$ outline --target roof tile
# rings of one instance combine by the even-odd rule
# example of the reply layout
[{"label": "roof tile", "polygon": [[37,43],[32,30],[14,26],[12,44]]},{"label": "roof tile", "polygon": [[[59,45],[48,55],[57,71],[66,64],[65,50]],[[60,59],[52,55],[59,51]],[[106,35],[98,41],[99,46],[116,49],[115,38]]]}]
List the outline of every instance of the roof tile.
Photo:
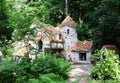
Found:
[{"label": "roof tile", "polygon": [[114,45],[104,45],[103,47],[109,50],[115,50],[115,52],[119,54],[120,52],[120,50]]},{"label": "roof tile", "polygon": [[75,51],[89,51],[92,47],[93,45],[93,41],[88,41],[84,40],[86,41],[78,41],[73,45],[72,50]]},{"label": "roof tile", "polygon": [[60,25],[60,28],[63,27],[67,26],[72,27],[76,27],[77,25],[78,24],[74,21],[73,20],[70,16],[67,16]]}]

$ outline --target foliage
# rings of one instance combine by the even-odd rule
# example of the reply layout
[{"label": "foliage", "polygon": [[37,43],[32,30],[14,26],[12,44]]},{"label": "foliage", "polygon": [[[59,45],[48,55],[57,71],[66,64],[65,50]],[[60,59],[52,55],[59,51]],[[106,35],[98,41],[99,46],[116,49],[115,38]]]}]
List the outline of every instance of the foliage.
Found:
[{"label": "foliage", "polygon": [[81,19],[79,25],[78,23],[77,31],[78,39],[81,40],[92,40],[92,29],[90,29],[87,23],[84,23]]},{"label": "foliage", "polygon": [[47,82],[54,83],[64,83],[66,82],[62,79],[64,78],[58,75],[53,73],[54,74],[50,73],[52,74],[48,74],[40,75],[40,82],[43,83],[49,83]]},{"label": "foliage", "polygon": [[54,0],[37,0],[39,1],[28,0],[28,2],[30,5],[30,7],[35,7],[36,9],[35,13],[36,12],[37,13],[36,17],[40,19],[39,20],[45,23],[49,24],[56,25],[62,21],[64,19],[65,15],[65,11],[63,10],[65,10],[64,6],[65,8],[65,3],[64,2],[66,1],[62,0],[58,1],[59,0],[52,1]]},{"label": "foliage", "polygon": [[39,72],[38,76],[40,74],[56,73],[55,74],[59,75],[65,79],[67,78],[70,70],[70,65],[72,65],[65,60],[65,59],[53,57],[51,56],[46,56],[44,57],[38,57],[35,61],[31,69],[32,69],[33,73],[34,76],[34,73],[36,77],[37,76],[36,73]]},{"label": "foliage", "polygon": [[[120,1],[118,0],[78,0],[72,1],[74,0],[68,0],[68,7],[70,16],[77,22],[83,21],[83,24],[80,24],[78,27],[78,38],[84,40],[84,39],[89,40],[93,39],[98,49],[99,47],[100,49],[103,44],[115,44],[119,47],[120,47],[119,42],[120,44],[120,32],[119,34],[120,27],[119,29],[120,23],[119,24],[120,14],[120,8],[119,10],[120,5]],[[55,0],[57,1],[49,0],[5,0],[1,0],[0,5],[0,36],[2,40],[4,36],[7,39],[11,39],[12,36],[15,41],[22,39],[26,33],[30,30],[29,28],[34,18],[37,18],[42,22],[53,25],[57,25],[61,23],[65,17],[65,0]]]},{"label": "foliage", "polygon": [[17,74],[16,78],[16,82],[21,83],[25,82],[32,77],[32,73],[31,72],[33,71],[30,70],[31,66],[30,59],[28,57],[24,57],[23,59],[22,57],[22,62],[17,65],[17,71],[16,69]]},{"label": "foliage", "polygon": [[101,80],[89,79],[89,83],[119,83],[120,81],[112,80]]},{"label": "foliage", "polygon": [[95,54],[98,54],[100,56],[104,56],[104,58],[100,58],[102,59],[96,63],[91,72],[92,78],[96,79],[105,80],[111,80],[109,79],[114,80],[120,80],[119,75],[120,77],[119,63],[118,58],[116,56],[115,52],[110,50],[105,50],[103,51],[99,51]]},{"label": "foliage", "polygon": [[13,7],[8,9],[10,10],[7,12],[7,14],[9,17],[9,26],[13,28],[12,39],[15,40],[21,40],[26,34],[26,33],[30,31],[30,26],[32,23],[32,21],[36,14],[33,12],[34,8],[29,7],[27,4],[26,5],[24,0],[20,1],[16,0],[13,2],[10,0],[11,1],[7,1],[10,2],[7,4]]},{"label": "foliage", "polygon": [[[115,44],[119,46],[119,35],[120,35],[118,31],[120,30],[119,25],[120,25],[119,20],[120,16],[120,12],[118,12],[119,10],[120,5],[120,1],[116,0],[112,1],[114,0],[100,0],[95,2],[97,3],[96,4],[91,6],[93,7],[91,12],[91,10],[88,12],[87,12],[85,16],[86,16],[85,18],[87,19],[87,23],[88,23],[90,28],[93,29],[93,37],[92,37],[95,42],[96,46],[97,45],[100,49],[101,45],[106,44]],[[91,4],[93,4],[92,2]]]},{"label": "foliage", "polygon": [[[33,83],[33,80],[37,82],[38,81],[46,83],[46,81],[51,81],[51,83],[60,82],[60,83],[64,83],[64,80],[67,79],[70,69],[71,71],[70,66],[72,64],[68,63],[65,59],[60,58],[56,58],[49,55],[50,56],[38,57],[37,58],[34,62],[30,62],[31,60],[27,57],[29,56],[25,55],[27,56],[22,58],[22,62],[16,63],[18,62],[13,62],[9,60],[4,62],[0,64],[1,65],[0,68],[0,81],[6,83],[4,82],[8,83],[8,81],[14,83],[12,82],[21,83]],[[5,80],[6,79],[8,80]]]},{"label": "foliage", "polygon": [[9,41],[6,39],[3,40],[5,41],[0,41],[0,50],[3,54],[3,58],[8,59],[10,60],[12,57],[14,51],[12,47],[12,41],[10,39]]},{"label": "foliage", "polygon": [[3,83],[11,83],[15,82],[16,76],[15,75],[17,67],[17,64],[16,64],[12,62],[3,62],[0,66],[0,71],[1,69],[0,76],[0,82]]},{"label": "foliage", "polygon": [[13,29],[7,26],[9,25],[7,12],[8,8],[6,0],[1,0],[0,3],[0,41],[4,41],[4,39],[11,39]]},{"label": "foliage", "polygon": [[52,74],[46,74],[40,75],[40,78],[38,79],[29,79],[28,83],[49,83],[47,82],[52,83],[65,83],[65,82],[61,76],[60,78],[60,76],[53,73],[54,74],[50,73]]},{"label": "foliage", "polygon": [[101,57],[102,50],[100,50],[96,49],[94,53],[92,55],[92,60],[91,60],[93,65],[95,65],[99,60],[100,62],[102,55]]}]

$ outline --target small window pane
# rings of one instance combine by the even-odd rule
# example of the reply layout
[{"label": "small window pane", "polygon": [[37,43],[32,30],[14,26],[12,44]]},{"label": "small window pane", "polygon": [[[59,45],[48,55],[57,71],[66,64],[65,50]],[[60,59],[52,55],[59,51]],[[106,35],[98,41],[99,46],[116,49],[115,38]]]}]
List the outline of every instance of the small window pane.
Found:
[{"label": "small window pane", "polygon": [[59,39],[63,38],[62,37],[61,33],[60,35],[59,33]]},{"label": "small window pane", "polygon": [[67,34],[71,33],[70,32],[69,28],[68,30],[67,28]]}]

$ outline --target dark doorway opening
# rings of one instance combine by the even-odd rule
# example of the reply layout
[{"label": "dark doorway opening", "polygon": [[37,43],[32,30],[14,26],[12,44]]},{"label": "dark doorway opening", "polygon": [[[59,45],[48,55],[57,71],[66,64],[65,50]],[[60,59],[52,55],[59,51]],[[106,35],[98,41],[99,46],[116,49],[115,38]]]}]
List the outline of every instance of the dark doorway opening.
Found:
[{"label": "dark doorway opening", "polygon": [[44,43],[40,40],[38,43],[38,51],[41,52],[42,52],[43,44]]},{"label": "dark doorway opening", "polygon": [[79,60],[82,61],[86,61],[86,53],[79,53]]}]

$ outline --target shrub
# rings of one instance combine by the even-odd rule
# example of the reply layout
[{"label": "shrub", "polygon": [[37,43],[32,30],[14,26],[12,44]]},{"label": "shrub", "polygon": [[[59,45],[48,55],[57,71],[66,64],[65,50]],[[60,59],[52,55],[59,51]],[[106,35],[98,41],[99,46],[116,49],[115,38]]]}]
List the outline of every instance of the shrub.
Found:
[{"label": "shrub", "polygon": [[6,63],[2,63],[2,65],[0,67],[0,72],[1,70],[0,75],[0,83],[14,83],[16,78],[16,71],[17,67],[16,63],[10,62],[4,62]]},{"label": "shrub", "polygon": [[106,80],[110,79],[115,80],[119,80],[120,71],[119,68],[119,62],[117,57],[116,56],[114,51],[109,50],[106,50],[102,51],[97,51],[99,52],[95,54],[98,54],[100,56],[104,56],[104,58],[101,58],[101,60],[97,62],[96,63],[91,72],[92,78],[97,79]]},{"label": "shrub", "polygon": [[52,73],[50,74],[46,74],[40,75],[40,78],[38,79],[29,79],[28,83],[49,83],[47,82],[52,83],[65,83],[65,80],[60,76]]},{"label": "shrub", "polygon": [[50,83],[55,83],[55,81],[59,81],[56,83],[59,83],[60,80],[61,83],[65,83],[62,81],[65,79],[67,79],[70,69],[71,70],[70,68],[71,64],[66,61],[66,60],[62,58],[58,58],[48,55],[50,56],[44,56],[38,57],[38,58],[33,61],[35,62],[30,62],[30,59],[27,57],[22,58],[22,61],[19,63],[13,62],[9,60],[5,63],[1,63],[0,70],[0,82],[3,83],[35,83],[32,81],[35,81],[37,83],[39,81],[43,81],[45,83],[45,81],[51,81],[49,80],[53,81]]},{"label": "shrub", "polygon": [[30,59],[28,57],[24,57],[23,59],[22,57],[22,62],[17,64],[17,66],[18,66],[16,71],[17,73],[16,82],[18,83],[22,83],[26,81],[31,78],[32,78],[33,74],[32,76],[31,71],[30,69],[32,65],[31,66]]},{"label": "shrub", "polygon": [[40,83],[49,83],[47,82],[52,83],[65,83],[64,79],[60,76],[56,74],[52,73],[50,74],[46,74],[40,75]]},{"label": "shrub", "polygon": [[71,64],[66,61],[66,60],[62,58],[58,58],[50,56],[47,56],[43,57],[38,57],[35,61],[31,69],[33,72],[34,75],[34,72],[36,77],[36,73],[42,74],[46,74],[53,73],[61,76],[65,79],[69,78],[68,77],[69,72],[71,69],[70,68]]}]

